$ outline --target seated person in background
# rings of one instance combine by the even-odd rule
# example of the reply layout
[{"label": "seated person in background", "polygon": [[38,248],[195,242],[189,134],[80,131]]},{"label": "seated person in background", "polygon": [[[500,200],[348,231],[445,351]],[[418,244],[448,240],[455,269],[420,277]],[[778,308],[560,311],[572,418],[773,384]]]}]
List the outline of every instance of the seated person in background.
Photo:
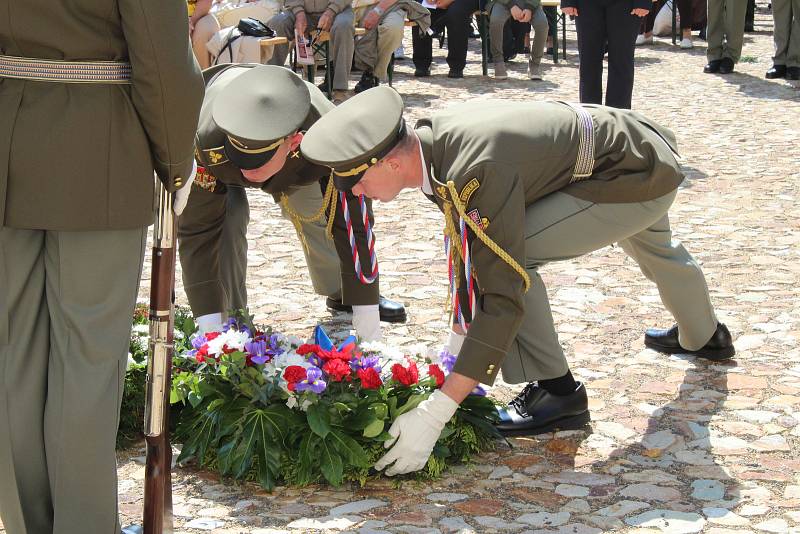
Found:
[{"label": "seated person in background", "polygon": [[508,77],[503,55],[503,29],[510,16],[517,22],[531,23],[535,33],[533,42],[531,44],[528,74],[531,80],[541,80],[540,64],[544,51],[548,30],[548,22],[538,0],[493,0],[490,9],[490,42],[492,59],[494,64],[494,74],[496,79],[502,80]]},{"label": "seated person in background", "polygon": [[428,10],[412,0],[354,0],[353,5],[357,26],[365,28],[368,32],[356,42],[354,62],[354,66],[363,71],[361,79],[355,87],[356,94],[388,80],[387,72],[388,66],[396,49],[401,48],[406,18],[417,23],[425,32],[430,26],[430,14]]},{"label": "seated person in background", "polygon": [[[267,24],[279,36],[287,38],[290,42],[294,40],[295,31],[300,35],[306,35],[310,27],[330,32],[330,47],[332,75],[333,102],[342,101],[348,97],[349,78],[354,50],[354,15],[351,5],[351,0],[286,0],[283,12],[272,18]],[[285,63],[288,53],[288,45],[276,45],[270,64],[281,65]]]},{"label": "seated person in background", "polygon": [[212,0],[188,0],[190,37],[194,54],[201,69],[209,67],[211,63],[211,56],[205,44],[220,30],[220,26],[216,18],[210,12],[212,4]]},{"label": "seated person in background", "polygon": [[[463,73],[466,63],[468,40],[472,33],[471,19],[473,13],[481,8],[486,0],[437,0],[429,2],[435,4],[436,8],[430,10],[431,18],[431,28],[435,33],[439,33],[446,28],[448,45],[447,61],[449,68],[448,78],[463,78]],[[414,27],[412,31],[413,60],[415,67],[415,77],[430,77],[430,68],[432,61],[432,51],[433,41],[428,33],[420,27]]]}]

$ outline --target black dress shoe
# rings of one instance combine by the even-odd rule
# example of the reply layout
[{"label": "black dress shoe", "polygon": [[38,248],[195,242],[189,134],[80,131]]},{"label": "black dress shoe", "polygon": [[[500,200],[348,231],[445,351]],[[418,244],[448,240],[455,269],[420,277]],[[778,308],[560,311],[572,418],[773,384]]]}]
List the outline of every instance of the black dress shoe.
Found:
[{"label": "black dress shoe", "polygon": [[379,79],[370,71],[364,71],[359,82],[356,85],[354,89],[354,93],[359,93],[364,91],[368,89],[376,87],[380,85]]},{"label": "black dress shoe", "polygon": [[587,395],[584,385],[578,381],[578,388],[570,395],[562,396],[553,395],[534,383],[528,384],[518,396],[510,402],[507,408],[498,408],[499,423],[496,424],[496,429],[505,436],[535,435],[558,430],[572,430],[579,429],[588,424],[590,420]]},{"label": "black dress shoe", "polygon": [[449,78],[464,78],[463,69],[450,69],[447,76]]},{"label": "black dress shoe", "polygon": [[[381,296],[379,302],[379,313],[381,321],[391,323],[402,323],[406,322],[407,316],[403,304],[385,298]],[[329,309],[346,312],[352,312],[352,306],[343,304],[341,298],[327,297],[326,304]]]},{"label": "black dress shoe", "polygon": [[720,68],[721,60],[712,60],[704,67],[703,72],[706,73],[715,73],[719,72]]},{"label": "black dress shoe", "polygon": [[658,352],[670,354],[683,354],[692,355],[716,361],[728,359],[734,356],[735,350],[730,332],[723,323],[719,323],[716,330],[710,340],[702,348],[692,351],[680,347],[677,324],[669,329],[647,329],[645,336],[645,346]]},{"label": "black dress shoe", "polygon": [[731,74],[734,70],[734,63],[732,59],[728,58],[723,58],[720,63],[719,68],[719,74]]},{"label": "black dress shoe", "polygon": [[800,67],[792,66],[794,67],[787,67],[786,72],[786,77],[785,75],[786,80],[796,81],[800,79]]},{"label": "black dress shoe", "polygon": [[766,72],[765,77],[767,79],[780,79],[786,77],[787,69],[786,65],[774,65]]},{"label": "black dress shoe", "polygon": [[414,74],[415,77],[429,77],[431,76],[431,72],[430,68],[423,68],[419,67],[415,69]]}]

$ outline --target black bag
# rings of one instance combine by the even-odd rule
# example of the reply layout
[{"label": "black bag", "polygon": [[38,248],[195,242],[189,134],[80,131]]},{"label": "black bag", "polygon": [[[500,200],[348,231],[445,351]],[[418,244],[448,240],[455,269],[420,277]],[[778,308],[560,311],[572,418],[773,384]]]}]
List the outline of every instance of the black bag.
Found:
[{"label": "black bag", "polygon": [[214,65],[218,64],[219,60],[226,50],[231,54],[231,62],[232,56],[231,44],[237,39],[243,36],[260,37],[258,38],[269,37],[276,37],[275,31],[271,29],[258,19],[248,17],[240,20],[236,28],[230,32],[225,44],[215,60]]},{"label": "black bag", "polygon": [[257,37],[273,37],[276,35],[275,31],[268,27],[260,20],[248,17],[240,20],[237,26],[237,28],[242,35]]}]

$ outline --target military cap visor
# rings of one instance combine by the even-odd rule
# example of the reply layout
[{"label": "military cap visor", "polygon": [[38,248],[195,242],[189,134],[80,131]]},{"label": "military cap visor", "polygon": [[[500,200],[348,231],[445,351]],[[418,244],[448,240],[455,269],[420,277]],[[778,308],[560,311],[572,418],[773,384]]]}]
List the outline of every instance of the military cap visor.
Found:
[{"label": "military cap visor", "polygon": [[233,164],[243,169],[255,169],[269,161],[286,137],[298,131],[306,119],[311,107],[310,95],[303,81],[288,69],[276,66],[257,66],[242,74],[228,84],[216,98],[212,111],[213,120],[226,135],[225,146],[226,155]]},{"label": "military cap visor", "polygon": [[332,168],[335,187],[342,191],[348,191],[359,182],[368,169],[391,151],[405,135],[405,123],[402,116],[403,110],[402,97],[394,90],[383,85],[360,93],[341,104],[321,117],[305,135],[301,145],[301,150],[305,158],[311,162]]}]

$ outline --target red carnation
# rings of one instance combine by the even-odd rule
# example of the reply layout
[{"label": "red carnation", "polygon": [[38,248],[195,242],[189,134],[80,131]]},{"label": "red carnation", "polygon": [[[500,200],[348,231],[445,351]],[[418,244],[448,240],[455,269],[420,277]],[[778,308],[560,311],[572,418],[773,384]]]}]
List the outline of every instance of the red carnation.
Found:
[{"label": "red carnation", "polygon": [[357,374],[361,382],[363,389],[378,389],[382,385],[382,381],[378,372],[372,367],[362,369],[358,369]]},{"label": "red carnation", "polygon": [[219,336],[221,334],[218,332],[209,332],[203,335],[205,337],[207,341],[209,341],[213,340]]},{"label": "red carnation", "polygon": [[443,372],[440,367],[436,364],[430,364],[428,370],[428,374],[436,379],[436,387],[441,387],[445,380],[445,376]]},{"label": "red carnation", "polygon": [[284,370],[283,377],[289,384],[290,392],[294,389],[290,386],[305,379],[306,379],[306,369],[301,366],[293,365],[289,366]]},{"label": "red carnation", "polygon": [[398,363],[393,365],[391,369],[393,379],[398,382],[406,386],[410,386],[417,383],[419,379],[418,369],[416,363],[407,357],[408,365],[409,366],[405,367]]},{"label": "red carnation", "polygon": [[234,348],[229,348],[227,344],[225,344],[222,349],[222,352],[226,354],[230,354],[238,351]]},{"label": "red carnation", "polygon": [[346,378],[350,381],[351,368],[347,363],[340,359],[330,359],[323,365],[322,369],[330,378],[333,382],[340,382]]},{"label": "red carnation", "polygon": [[296,349],[296,353],[300,355],[305,355],[309,353],[319,353],[320,349],[319,345],[309,344],[303,344]]},{"label": "red carnation", "polygon": [[205,344],[195,353],[195,358],[197,362],[201,363],[205,362],[206,358],[208,355],[208,346],[209,345]]}]

